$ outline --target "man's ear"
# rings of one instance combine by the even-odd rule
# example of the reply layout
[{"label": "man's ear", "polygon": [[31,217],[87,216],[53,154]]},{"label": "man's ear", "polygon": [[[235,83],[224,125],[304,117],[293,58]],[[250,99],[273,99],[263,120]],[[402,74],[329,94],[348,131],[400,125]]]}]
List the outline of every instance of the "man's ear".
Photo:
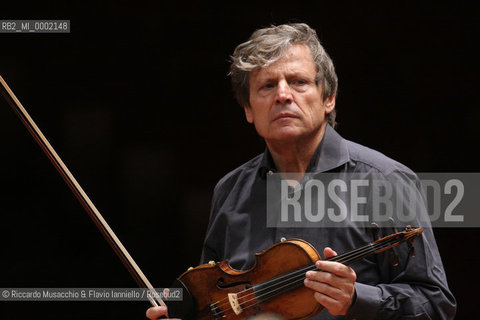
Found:
[{"label": "man's ear", "polygon": [[336,99],[335,95],[332,96],[327,98],[324,102],[325,109],[325,113],[328,114],[332,112],[334,110],[335,106]]},{"label": "man's ear", "polygon": [[246,103],[243,107],[244,109],[247,122],[252,123],[253,123],[253,113],[250,106],[247,104]]}]

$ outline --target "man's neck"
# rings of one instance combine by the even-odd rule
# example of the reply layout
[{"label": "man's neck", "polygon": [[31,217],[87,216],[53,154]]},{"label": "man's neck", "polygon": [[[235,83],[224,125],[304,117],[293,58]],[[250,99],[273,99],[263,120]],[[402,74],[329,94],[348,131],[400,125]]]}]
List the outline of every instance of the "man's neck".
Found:
[{"label": "man's neck", "polygon": [[324,125],[315,136],[299,139],[289,142],[266,141],[267,145],[269,149],[278,172],[291,173],[301,173],[303,175],[306,171],[315,152],[319,144],[323,138],[326,130],[326,125]]}]

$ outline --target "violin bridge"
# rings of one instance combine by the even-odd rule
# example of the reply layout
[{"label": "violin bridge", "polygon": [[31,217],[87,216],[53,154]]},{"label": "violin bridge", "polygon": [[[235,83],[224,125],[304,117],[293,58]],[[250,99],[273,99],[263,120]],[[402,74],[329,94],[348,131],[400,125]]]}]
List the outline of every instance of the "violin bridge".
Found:
[{"label": "violin bridge", "polygon": [[231,293],[230,294],[229,292],[228,297],[232,310],[236,313],[234,314],[239,315],[243,311],[238,301],[238,297],[237,294]]}]

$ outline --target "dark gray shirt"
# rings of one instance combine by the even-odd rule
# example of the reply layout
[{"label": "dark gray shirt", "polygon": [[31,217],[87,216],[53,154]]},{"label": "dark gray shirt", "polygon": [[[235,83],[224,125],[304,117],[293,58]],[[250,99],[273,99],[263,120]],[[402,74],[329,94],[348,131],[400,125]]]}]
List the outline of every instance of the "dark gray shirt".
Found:
[{"label": "dark gray shirt", "polygon": [[[268,149],[263,153],[223,177],[215,187],[209,224],[202,254],[202,263],[212,260],[219,261],[228,260],[233,268],[244,270],[253,266],[255,253],[261,252],[284,238],[299,238],[308,241],[321,253],[327,245],[340,254],[367,244],[374,240],[371,230],[360,226],[352,226],[348,228],[293,228],[283,227],[267,228],[266,217],[266,175],[270,172],[275,172],[275,167]],[[453,319],[457,303],[448,288],[445,274],[432,229],[424,228],[423,235],[415,242],[416,258],[409,257],[407,245],[400,245],[394,249],[400,264],[394,268],[390,263],[388,253],[381,253],[368,257],[352,265],[357,275],[357,281],[355,285],[356,298],[346,317],[334,317],[325,310],[312,319]],[[328,125],[326,132],[309,165],[307,172],[379,173],[388,176],[394,173],[412,177],[416,176],[408,168],[376,151],[344,139]],[[392,230],[382,230],[384,236]]]}]

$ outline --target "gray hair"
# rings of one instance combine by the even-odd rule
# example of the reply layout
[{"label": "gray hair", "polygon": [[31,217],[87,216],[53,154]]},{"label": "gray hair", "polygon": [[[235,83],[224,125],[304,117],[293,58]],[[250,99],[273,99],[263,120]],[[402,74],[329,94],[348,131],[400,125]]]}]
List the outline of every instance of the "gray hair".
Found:
[{"label": "gray hair", "polygon": [[[281,58],[289,47],[295,44],[302,44],[307,45],[310,49],[312,56],[317,68],[316,82],[322,84],[324,100],[336,96],[338,85],[338,79],[331,59],[321,44],[315,31],[306,24],[302,23],[296,23],[292,24],[284,24],[256,30],[247,41],[237,46],[231,58],[230,74],[232,81],[232,85],[235,96],[241,106],[249,106],[249,73],[256,68],[265,68]],[[335,108],[328,116],[329,123],[334,127],[336,123],[335,118]]]}]

